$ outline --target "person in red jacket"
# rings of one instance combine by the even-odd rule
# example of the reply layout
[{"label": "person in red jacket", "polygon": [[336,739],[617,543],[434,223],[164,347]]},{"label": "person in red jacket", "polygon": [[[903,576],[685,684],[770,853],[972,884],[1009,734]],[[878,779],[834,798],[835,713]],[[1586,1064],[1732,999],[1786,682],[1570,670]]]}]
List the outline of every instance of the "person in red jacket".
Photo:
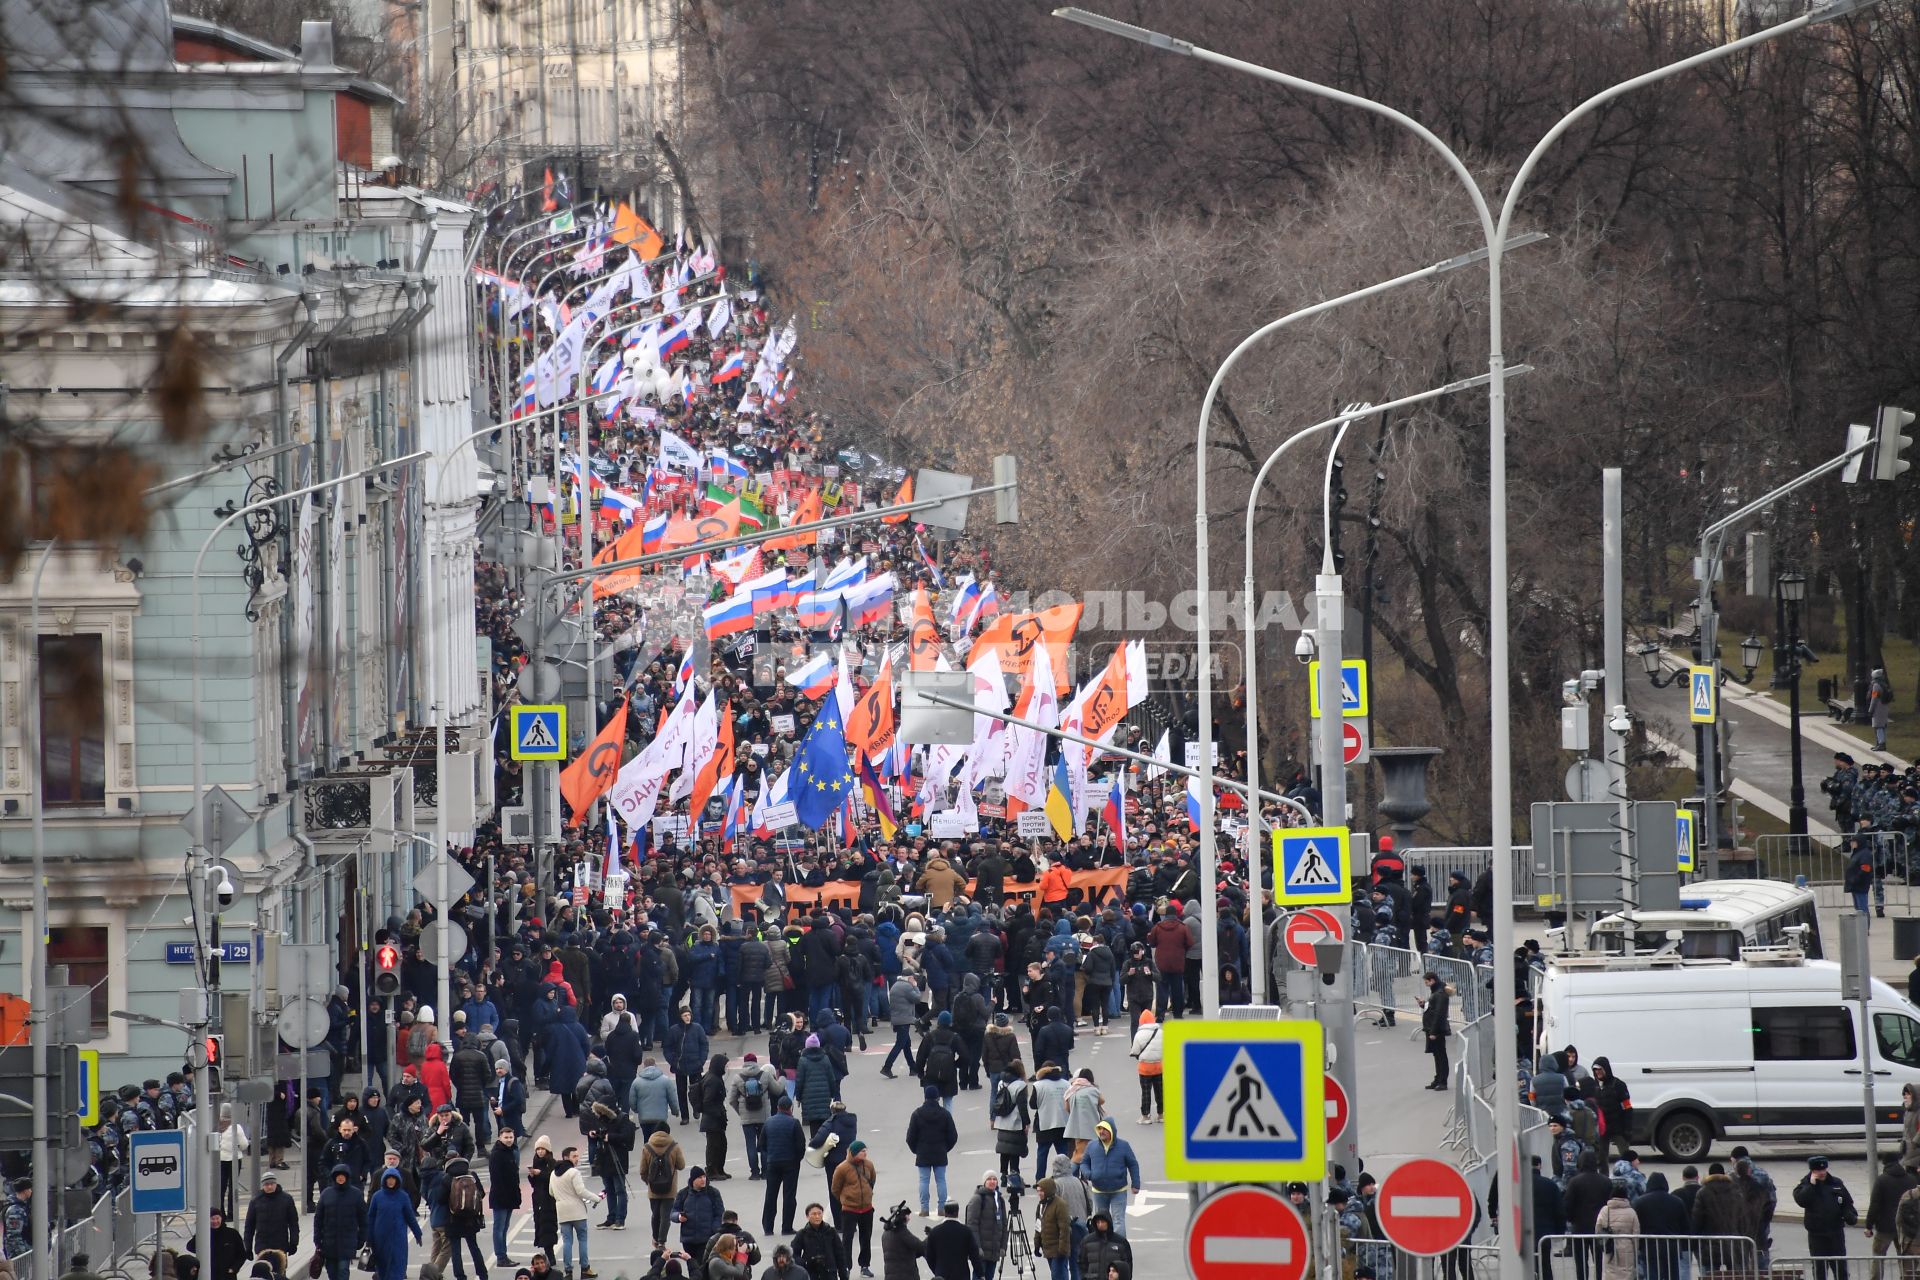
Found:
[{"label": "person in red jacket", "polygon": [[427,1091],[430,1111],[437,1111],[440,1106],[453,1101],[453,1088],[448,1067],[443,1059],[443,1047],[436,1041],[426,1046],[421,1067],[421,1081]]},{"label": "person in red jacket", "polygon": [[568,1005],[578,1008],[578,1002],[572,987],[566,978],[560,961],[554,960],[550,965],[545,981],[557,987]]},{"label": "person in red jacket", "polygon": [[1162,911],[1161,919],[1149,930],[1146,939],[1153,952],[1158,978],[1155,1005],[1156,1017],[1163,1020],[1170,1016],[1177,1017],[1186,1000],[1185,975],[1187,952],[1194,942],[1191,932],[1178,914],[1175,904],[1169,903]]}]

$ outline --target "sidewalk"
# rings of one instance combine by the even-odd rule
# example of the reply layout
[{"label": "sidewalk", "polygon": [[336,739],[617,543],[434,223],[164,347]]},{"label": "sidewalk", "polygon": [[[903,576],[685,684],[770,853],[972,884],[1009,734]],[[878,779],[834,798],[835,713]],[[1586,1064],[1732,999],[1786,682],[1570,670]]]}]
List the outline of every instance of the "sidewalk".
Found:
[{"label": "sidewalk", "polygon": [[[1786,706],[1761,692],[1729,681],[1720,692],[1722,713],[1733,727],[1733,794],[1783,823],[1787,820],[1791,783],[1791,716]],[[1904,768],[1908,762],[1873,748],[1834,724],[1803,688],[1801,727],[1803,783],[1809,819],[1809,834],[1819,837],[1837,836],[1819,781],[1831,773],[1833,752],[1846,750],[1858,760],[1878,760]],[[1684,680],[1659,690],[1643,678],[1628,680],[1628,705],[1646,725],[1651,736],[1669,749],[1690,769],[1695,765]],[[1684,669],[1686,660],[1671,653],[1662,653],[1667,670]]]}]

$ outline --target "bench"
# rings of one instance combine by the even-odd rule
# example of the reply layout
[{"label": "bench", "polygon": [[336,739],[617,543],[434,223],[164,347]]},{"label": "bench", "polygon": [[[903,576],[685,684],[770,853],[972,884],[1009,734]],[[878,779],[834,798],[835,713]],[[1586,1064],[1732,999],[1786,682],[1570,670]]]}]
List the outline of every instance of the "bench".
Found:
[{"label": "bench", "polygon": [[1844,724],[1853,722],[1856,716],[1856,707],[1852,700],[1845,700],[1828,697],[1825,701],[1829,718]]},{"label": "bench", "polygon": [[1656,632],[1663,646],[1669,648],[1675,648],[1684,651],[1690,649],[1698,633],[1693,628],[1661,627]]}]

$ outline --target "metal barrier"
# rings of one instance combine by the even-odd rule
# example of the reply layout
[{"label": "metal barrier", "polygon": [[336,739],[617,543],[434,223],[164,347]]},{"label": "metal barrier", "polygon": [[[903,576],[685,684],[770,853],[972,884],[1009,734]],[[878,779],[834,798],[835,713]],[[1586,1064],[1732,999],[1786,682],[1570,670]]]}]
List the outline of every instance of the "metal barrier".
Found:
[{"label": "metal barrier", "polygon": [[[1419,865],[1425,868],[1427,882],[1434,890],[1437,908],[1444,904],[1447,879],[1450,872],[1459,871],[1470,885],[1488,865],[1493,849],[1489,846],[1422,846],[1396,850],[1409,866]],[[1530,845],[1517,845],[1512,847],[1513,871],[1513,906],[1532,908],[1537,904],[1533,873],[1532,850]]]},{"label": "metal barrier", "polygon": [[1877,1258],[1857,1253],[1835,1257],[1789,1256],[1774,1255],[1769,1259],[1767,1280],[1821,1280],[1825,1277],[1833,1277],[1837,1280],[1917,1280],[1920,1276],[1920,1258],[1890,1253]]},{"label": "metal barrier", "polygon": [[[1688,1270],[1694,1276],[1762,1276],[1757,1244],[1749,1237],[1651,1234],[1565,1233],[1538,1237],[1535,1273],[1542,1280],[1552,1276],[1557,1280],[1567,1276],[1598,1278],[1604,1272],[1620,1272],[1650,1280],[1680,1280]],[[1622,1248],[1630,1252],[1624,1260],[1620,1255]]]},{"label": "metal barrier", "polygon": [[[61,1259],[69,1259],[82,1252],[89,1257],[92,1270],[103,1274],[116,1269],[115,1265],[143,1242],[137,1234],[138,1223],[131,1209],[130,1191],[123,1191],[115,1196],[104,1196],[96,1202],[88,1217],[67,1227],[62,1234]],[[62,1271],[37,1254],[22,1256],[12,1260],[17,1280],[50,1280]],[[35,1268],[38,1261],[47,1261],[49,1265],[43,1274]],[[143,1239],[150,1244],[152,1237],[150,1233]]]},{"label": "metal barrier", "polygon": [[[1767,833],[1755,839],[1759,877],[1802,884],[1814,890],[1818,904],[1825,907],[1852,907],[1852,900],[1843,888],[1851,855],[1843,839]],[[1866,832],[1859,835],[1872,841],[1879,871],[1873,896],[1876,906],[1887,905],[1908,909],[1920,904],[1920,893],[1916,892],[1915,881],[1920,879],[1920,869],[1903,832]]]}]

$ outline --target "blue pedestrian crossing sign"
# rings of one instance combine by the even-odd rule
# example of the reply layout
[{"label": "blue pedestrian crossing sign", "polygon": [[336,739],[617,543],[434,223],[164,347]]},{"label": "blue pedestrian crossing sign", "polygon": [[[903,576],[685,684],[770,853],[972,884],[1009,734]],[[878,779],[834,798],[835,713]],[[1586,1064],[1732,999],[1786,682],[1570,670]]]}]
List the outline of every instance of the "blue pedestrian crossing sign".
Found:
[{"label": "blue pedestrian crossing sign", "polygon": [[1714,723],[1717,719],[1717,682],[1715,678],[1716,670],[1713,665],[1697,665],[1689,667],[1689,700],[1690,722],[1695,724]]},{"label": "blue pedestrian crossing sign", "polygon": [[[1366,661],[1361,659],[1345,659],[1341,665],[1342,701],[1342,715],[1346,717],[1365,717],[1371,714]],[[1317,719],[1321,716],[1320,697],[1320,664],[1317,660],[1309,663],[1310,716]]]},{"label": "blue pedestrian crossing sign", "polygon": [[1692,811],[1682,808],[1676,810],[1676,870],[1683,874],[1695,871],[1696,855],[1695,816]]},{"label": "blue pedestrian crossing sign", "polygon": [[1324,1031],[1313,1021],[1240,1022],[1173,1019],[1163,1025],[1163,1065],[1166,1108],[1166,1171],[1170,1179],[1259,1182],[1316,1181],[1325,1176],[1326,1138]]},{"label": "blue pedestrian crossing sign", "polygon": [[1281,907],[1344,903],[1352,901],[1352,879],[1349,864],[1349,831],[1341,827],[1319,828],[1275,828],[1272,833],[1275,903]]},{"label": "blue pedestrian crossing sign", "polygon": [[565,706],[556,705],[523,705],[510,707],[510,758],[522,761],[561,761],[565,755]]}]

